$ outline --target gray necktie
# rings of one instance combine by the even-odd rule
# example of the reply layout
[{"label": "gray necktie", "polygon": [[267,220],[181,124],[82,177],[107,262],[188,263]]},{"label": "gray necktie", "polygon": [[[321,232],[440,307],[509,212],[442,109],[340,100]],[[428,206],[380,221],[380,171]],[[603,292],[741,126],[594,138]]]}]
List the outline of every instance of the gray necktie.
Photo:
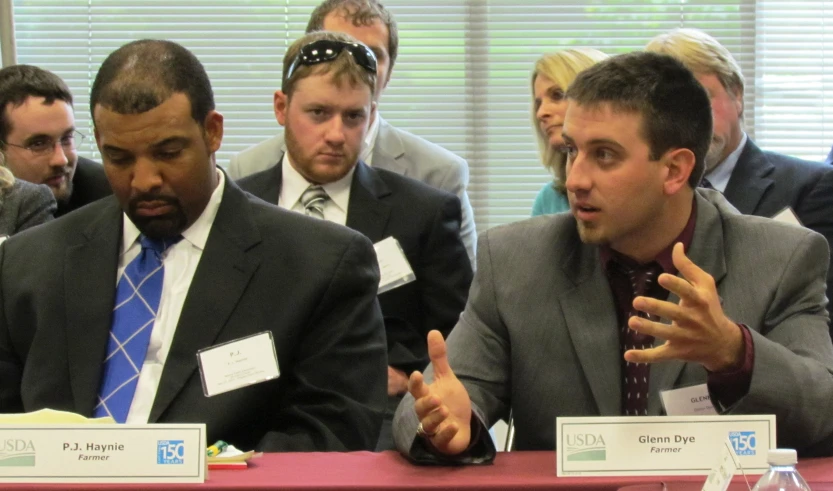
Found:
[{"label": "gray necktie", "polygon": [[325,203],[330,199],[325,190],[319,185],[312,185],[307,188],[301,196],[300,201],[304,207],[306,215],[324,220],[324,214],[323,212]]}]

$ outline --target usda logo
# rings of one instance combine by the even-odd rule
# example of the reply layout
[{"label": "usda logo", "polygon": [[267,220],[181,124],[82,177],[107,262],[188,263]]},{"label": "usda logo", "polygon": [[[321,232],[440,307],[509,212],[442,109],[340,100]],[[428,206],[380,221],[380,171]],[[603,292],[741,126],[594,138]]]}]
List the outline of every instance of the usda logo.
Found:
[{"label": "usda logo", "polygon": [[592,434],[568,434],[566,437],[566,445],[565,452],[567,461],[606,461],[606,444],[601,434],[594,435]]},{"label": "usda logo", "polygon": [[159,440],[157,443],[157,464],[184,464],[184,440]]},{"label": "usda logo", "polygon": [[756,435],[754,431],[736,431],[734,432],[729,432],[729,439],[737,456],[752,456],[756,455]]}]

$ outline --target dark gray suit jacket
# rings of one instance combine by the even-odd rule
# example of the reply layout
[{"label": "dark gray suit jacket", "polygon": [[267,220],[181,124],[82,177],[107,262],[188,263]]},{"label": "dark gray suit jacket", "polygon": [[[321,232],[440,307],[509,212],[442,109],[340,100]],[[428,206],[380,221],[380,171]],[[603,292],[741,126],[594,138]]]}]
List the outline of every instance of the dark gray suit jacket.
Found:
[{"label": "dark gray suit jacket", "polygon": [[[767,217],[772,217],[788,206],[792,208],[802,223],[807,227],[823,235],[833,250],[833,167],[819,163],[806,161],[773,152],[762,151],[748,138],[724,192],[726,199],[742,213]],[[827,276],[828,310],[833,321],[833,261],[831,261]],[[831,324],[831,336],[833,336],[833,324]]]},{"label": "dark gray suit jacket", "polygon": [[[375,447],[386,402],[386,361],[384,329],[376,297],[379,274],[372,245],[366,238],[348,229],[278,209],[248,195],[227,179],[222,200],[182,310],[150,414],[149,422],[204,422],[210,442],[220,438],[240,448],[285,451],[367,450]],[[122,211],[112,196],[67,216],[8,239],[0,248],[0,412],[15,412],[51,408],[91,415],[95,404],[111,321],[121,237]],[[197,350],[264,331],[273,332],[280,369],[280,378],[207,398],[203,395],[196,359]]]},{"label": "dark gray suit jacket", "polygon": [[[391,236],[399,241],[416,276],[416,281],[381,294],[379,300],[385,322],[387,336],[389,364],[408,373],[423,369],[428,362],[426,335],[432,329],[440,330],[446,337],[457,322],[465,304],[472,278],[471,266],[460,236],[461,211],[458,197],[417,181],[386,170],[373,168],[360,161],[356,167],[351,184],[346,223],[347,227],[360,232],[374,243]],[[277,165],[237,181],[241,188],[271,203],[278,203],[282,182],[282,165]]]},{"label": "dark gray suit jacket", "polygon": [[[555,449],[555,417],[560,416],[619,416],[621,409],[621,356],[619,330],[613,295],[599,258],[599,247],[581,243],[572,214],[541,216],[488,230],[479,239],[477,270],[466,308],[448,340],[449,363],[470,394],[481,439],[468,461],[483,461],[494,457],[494,449],[486,429],[513,409],[516,433],[515,445],[518,450]],[[833,346],[829,341],[824,281],[827,269],[827,243],[814,231],[762,218],[740,215],[717,191],[697,191],[697,219],[688,257],[714,278],[727,317],[749,326],[754,346],[754,362],[749,392],[725,412],[732,414],[776,414],[778,446],[799,449],[804,455],[833,454],[833,420],[829,409],[833,394]],[[659,392],[663,390],[707,382],[707,373],[700,364],[672,361],[651,365],[648,415],[662,414]],[[415,435],[417,424],[413,396],[405,396],[394,418],[396,448],[417,460],[434,463],[438,460]],[[433,379],[430,366],[425,379]],[[671,294],[668,301],[679,301]]]},{"label": "dark gray suit jacket", "polygon": [[16,178],[12,187],[5,189],[0,189],[0,236],[9,236],[26,229],[51,220],[56,208],[55,199],[49,187],[45,185],[37,185]]}]

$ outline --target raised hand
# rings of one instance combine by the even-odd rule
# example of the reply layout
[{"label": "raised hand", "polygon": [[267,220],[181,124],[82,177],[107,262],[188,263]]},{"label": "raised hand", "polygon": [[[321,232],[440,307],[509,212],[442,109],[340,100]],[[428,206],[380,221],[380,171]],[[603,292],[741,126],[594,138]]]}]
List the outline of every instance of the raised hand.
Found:
[{"label": "raised hand", "polygon": [[660,275],[658,281],[661,286],[678,295],[681,301],[677,304],[641,296],[635,298],[633,303],[634,309],[672,321],[671,326],[639,317],[631,317],[628,322],[629,328],[666,341],[663,345],[645,350],[627,350],[624,355],[626,361],[637,363],[651,363],[672,359],[699,363],[712,372],[729,370],[740,365],[744,354],[743,335],[741,328],[724,314],[713,278],[690,260],[685,254],[681,242],[673,247],[672,260],[683,278],[667,274]]},{"label": "raised hand", "polygon": [[408,385],[408,389],[415,399],[414,407],[423,429],[425,438],[439,451],[448,455],[457,455],[469,447],[471,436],[471,401],[465,388],[452,371],[448,362],[445,342],[440,331],[432,330],[428,335],[428,351],[434,373],[433,383],[429,384],[425,382],[422,373],[417,371],[411,374]]}]

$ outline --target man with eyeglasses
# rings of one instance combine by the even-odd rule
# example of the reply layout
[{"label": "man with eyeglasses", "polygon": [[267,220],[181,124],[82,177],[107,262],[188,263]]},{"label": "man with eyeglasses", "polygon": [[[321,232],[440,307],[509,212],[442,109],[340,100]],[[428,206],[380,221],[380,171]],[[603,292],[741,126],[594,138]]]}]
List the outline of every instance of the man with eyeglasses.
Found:
[{"label": "man with eyeglasses", "polygon": [[72,95],[63,80],[51,72],[29,65],[13,65],[0,70],[0,151],[4,154],[7,166],[17,178],[50,187],[58,203],[56,218],[112,193],[101,165],[88,159],[78,156],[77,150],[86,137],[75,127]]},{"label": "man with eyeglasses", "polygon": [[414,281],[380,293],[378,297],[385,323],[388,348],[388,413],[377,450],[393,449],[390,422],[397,404],[407,389],[407,376],[415,370],[421,370],[429,361],[424,339],[430,330],[449,334],[465,304],[472,276],[471,266],[460,236],[461,211],[459,199],[452,194],[390,171],[369,166],[360,160],[361,146],[375,115],[374,91],[376,87],[377,62],[373,53],[355,39],[343,33],[320,31],[305,36],[292,44],[285,55],[282,88],[274,97],[278,121],[285,127],[286,152],[280,156],[278,165],[242,179],[237,183],[245,190],[281,207],[341,224],[360,232],[376,244],[391,237],[398,241],[403,252],[379,253],[379,263],[390,264],[390,257],[406,259],[416,277]]},{"label": "man with eyeglasses", "polygon": [[[477,235],[472,209],[466,189],[469,178],[468,162],[451,152],[418,136],[393,126],[378,114],[366,133],[362,147],[361,158],[367,165],[405,175],[458,196],[462,209],[461,235],[469,257],[474,266]],[[392,13],[376,0],[326,0],[316,7],[308,22],[306,33],[323,30],[348,34],[370,48],[377,58],[377,75],[374,99],[377,104],[390,79],[398,52],[398,28]],[[286,149],[283,133],[278,134],[230,158],[228,173],[234,180],[275,166]]]}]

